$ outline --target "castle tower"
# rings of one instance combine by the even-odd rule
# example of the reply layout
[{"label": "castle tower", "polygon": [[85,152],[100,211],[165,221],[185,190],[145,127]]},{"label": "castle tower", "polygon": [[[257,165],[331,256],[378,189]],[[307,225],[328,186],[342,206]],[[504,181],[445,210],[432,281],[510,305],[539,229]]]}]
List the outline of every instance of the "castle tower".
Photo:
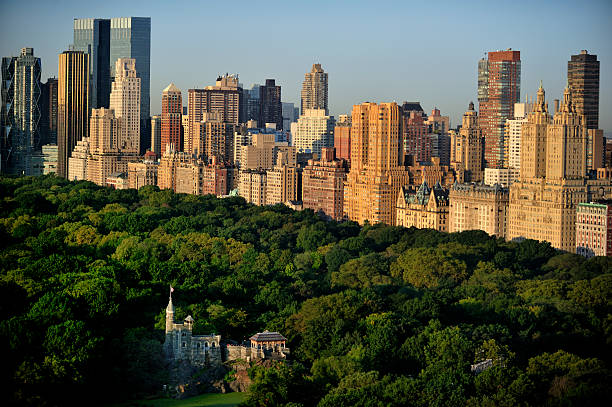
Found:
[{"label": "castle tower", "polygon": [[174,319],[174,315],[175,311],[174,306],[172,302],[172,298],[170,293],[169,301],[168,305],[166,309],[166,328],[165,330],[166,334],[167,334],[173,331]]}]

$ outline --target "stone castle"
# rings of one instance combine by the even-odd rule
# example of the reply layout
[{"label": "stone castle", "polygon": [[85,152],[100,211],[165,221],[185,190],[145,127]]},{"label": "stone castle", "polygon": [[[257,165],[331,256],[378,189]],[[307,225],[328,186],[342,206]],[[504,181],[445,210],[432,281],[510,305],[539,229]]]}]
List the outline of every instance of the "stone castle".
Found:
[{"label": "stone castle", "polygon": [[279,333],[266,331],[253,335],[249,340],[250,342],[239,345],[227,344],[224,349],[221,345],[221,335],[192,335],[194,319],[189,314],[182,323],[175,323],[174,317],[175,311],[171,293],[166,311],[166,321],[164,349],[166,360],[173,362],[185,361],[195,367],[212,367],[221,365],[223,361],[230,361],[239,359],[250,361],[265,359],[286,359],[290,352],[286,344],[287,339]]},{"label": "stone castle", "polygon": [[185,318],[184,322],[180,323],[174,323],[174,308],[171,295],[166,310],[166,327],[165,332],[166,336],[164,344],[164,352],[167,360],[172,361],[187,361],[192,365],[198,367],[207,367],[220,365],[222,361],[221,349],[220,344],[222,336],[213,334],[209,335],[192,335],[194,319],[190,315]]}]

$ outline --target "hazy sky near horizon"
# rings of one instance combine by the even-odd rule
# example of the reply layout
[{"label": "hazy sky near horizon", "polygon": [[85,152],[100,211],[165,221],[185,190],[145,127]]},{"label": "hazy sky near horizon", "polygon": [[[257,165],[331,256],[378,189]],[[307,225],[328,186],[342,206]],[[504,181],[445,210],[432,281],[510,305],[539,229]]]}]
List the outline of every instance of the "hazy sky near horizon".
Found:
[{"label": "hazy sky near horizon", "polygon": [[185,106],[187,89],[212,85],[219,73],[237,73],[246,88],[272,77],[282,86],[282,101],[299,103],[301,86],[305,73],[318,61],[329,74],[329,106],[333,115],[350,113],[353,104],[364,102],[419,101],[427,112],[436,106],[457,125],[469,102],[477,102],[477,62],[486,52],[510,48],[522,51],[521,102],[527,95],[534,96],[541,79],[551,108],[553,99],[562,97],[570,55],[585,49],[598,56],[600,63],[600,127],[612,138],[612,0],[504,1],[357,1],[204,1],[110,0],[94,2],[74,0],[41,1],[25,0],[0,0],[0,56],[18,55],[21,47],[33,47],[35,55],[42,58],[43,79],[57,75],[58,54],[67,49],[73,38],[72,18],[150,16],[152,20],[151,49],[151,114],[160,112],[161,90],[172,82],[182,90]]}]

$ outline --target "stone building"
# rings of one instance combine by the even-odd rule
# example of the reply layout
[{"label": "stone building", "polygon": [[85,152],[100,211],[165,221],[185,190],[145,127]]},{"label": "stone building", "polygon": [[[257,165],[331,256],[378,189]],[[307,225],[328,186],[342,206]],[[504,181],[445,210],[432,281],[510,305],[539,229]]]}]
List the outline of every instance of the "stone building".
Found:
[{"label": "stone building", "polygon": [[182,323],[175,323],[174,318],[175,310],[171,295],[166,310],[166,319],[165,340],[163,348],[167,360],[176,362],[185,361],[196,367],[207,367],[220,365],[222,362],[221,345],[220,347],[221,336],[213,334],[209,335],[193,335],[192,333],[194,320],[189,314]]},{"label": "stone building", "polygon": [[304,169],[302,175],[302,200],[304,209],[311,209],[316,212],[321,211],[330,218],[336,220],[341,220],[343,216],[344,184],[347,172],[346,170],[345,161],[336,159],[333,148],[322,148],[321,160],[309,160],[307,165]]},{"label": "stone building", "polygon": [[248,202],[257,205],[266,205],[267,199],[267,176],[266,171],[260,170],[245,170],[240,172],[239,194]]},{"label": "stone building", "polygon": [[470,230],[482,230],[490,235],[494,235],[502,238],[506,236],[506,228],[509,194],[507,188],[504,188],[498,184],[491,186],[480,184],[460,184],[456,183],[450,190],[449,197],[450,206],[449,211],[449,232],[460,232]]},{"label": "stone building", "polygon": [[587,130],[585,116],[576,112],[569,89],[564,91],[564,99],[560,107],[555,106],[555,111],[552,119],[548,111],[544,90],[540,84],[533,111],[527,116],[527,120],[522,129],[521,161],[520,178],[513,183],[510,189],[510,202],[507,239],[529,239],[549,241],[553,247],[574,253],[576,246],[576,208],[579,203],[609,198],[612,194],[612,186],[609,178],[592,179],[587,176]]},{"label": "stone building", "polygon": [[474,109],[474,104],[470,102],[468,110],[463,116],[462,125],[459,131],[451,131],[451,165],[457,170],[465,170],[465,182],[479,182],[483,180],[483,149],[484,143],[477,113]]},{"label": "stone building", "polygon": [[378,104],[372,103],[365,103],[353,106],[352,115],[351,140],[351,168],[345,183],[344,194],[344,214],[347,219],[363,224],[366,220],[371,223],[385,223],[389,225],[394,225],[396,220],[396,203],[401,187],[409,183],[409,174],[404,165],[402,150],[399,106],[395,102]]},{"label": "stone building", "polygon": [[249,338],[249,342],[241,345],[226,345],[227,356],[227,360],[233,360],[242,359],[248,361],[260,359],[275,359],[280,360],[285,359],[290,355],[290,350],[286,345],[287,340],[284,336],[277,332],[266,331],[258,333]]},{"label": "stone building", "polygon": [[143,162],[132,162],[128,163],[128,184],[129,188],[138,189],[146,185],[157,185],[158,181],[158,171],[159,163],[155,161],[156,157],[155,152],[149,151],[145,154]]},{"label": "stone building", "polygon": [[576,212],[576,253],[586,257],[601,256],[612,256],[612,201],[600,201],[602,202],[581,203],[577,205]]},{"label": "stone building", "polygon": [[421,185],[424,181],[429,185],[434,185],[438,183],[445,188],[450,188],[455,182],[462,183],[464,182],[464,171],[461,169],[454,169],[446,165],[441,165],[441,159],[438,157],[431,157],[431,160],[427,162],[422,162],[407,166],[407,171],[409,172],[410,180],[409,184],[415,187]]},{"label": "stone building", "polygon": [[266,180],[266,205],[273,205],[279,203],[284,203],[288,201],[294,201],[298,199],[298,179],[299,175],[295,166],[291,166],[288,161],[288,154],[285,152],[278,152],[277,165],[273,168],[267,171]]},{"label": "stone building", "polygon": [[398,197],[397,206],[397,225],[406,227],[427,228],[433,229],[444,232],[448,232],[448,216],[449,202],[448,198],[449,190],[444,188],[438,183],[431,189],[426,182],[423,182],[416,192],[411,192],[408,186],[403,187]]}]

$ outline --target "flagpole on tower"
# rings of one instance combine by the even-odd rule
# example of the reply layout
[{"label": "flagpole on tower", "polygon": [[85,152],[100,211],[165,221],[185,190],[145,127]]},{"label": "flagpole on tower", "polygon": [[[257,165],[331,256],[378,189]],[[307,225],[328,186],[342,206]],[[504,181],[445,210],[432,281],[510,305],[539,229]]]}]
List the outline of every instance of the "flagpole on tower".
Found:
[{"label": "flagpole on tower", "polygon": [[169,298],[171,302],[172,299],[172,293],[174,290],[174,289],[170,284],[170,291]]}]

